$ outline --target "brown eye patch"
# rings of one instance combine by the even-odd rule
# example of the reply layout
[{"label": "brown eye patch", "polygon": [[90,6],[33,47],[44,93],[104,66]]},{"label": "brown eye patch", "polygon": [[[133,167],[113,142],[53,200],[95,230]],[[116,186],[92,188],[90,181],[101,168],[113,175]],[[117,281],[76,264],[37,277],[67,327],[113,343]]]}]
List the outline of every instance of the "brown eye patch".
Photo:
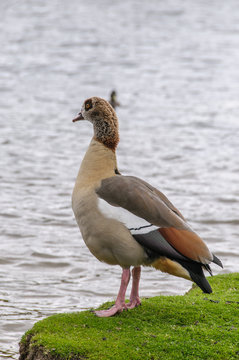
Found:
[{"label": "brown eye patch", "polygon": [[88,100],[86,100],[85,105],[85,110],[87,111],[92,108],[93,104],[92,105],[92,100],[90,99]]}]

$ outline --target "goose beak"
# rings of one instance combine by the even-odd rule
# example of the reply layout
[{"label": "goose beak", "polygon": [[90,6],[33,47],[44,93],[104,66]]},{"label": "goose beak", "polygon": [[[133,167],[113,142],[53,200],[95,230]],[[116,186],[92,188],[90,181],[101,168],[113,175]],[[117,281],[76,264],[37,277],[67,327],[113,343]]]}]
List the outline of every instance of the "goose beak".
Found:
[{"label": "goose beak", "polygon": [[77,117],[76,117],[71,121],[74,122],[81,120],[84,120],[84,118],[81,112],[80,112]]}]

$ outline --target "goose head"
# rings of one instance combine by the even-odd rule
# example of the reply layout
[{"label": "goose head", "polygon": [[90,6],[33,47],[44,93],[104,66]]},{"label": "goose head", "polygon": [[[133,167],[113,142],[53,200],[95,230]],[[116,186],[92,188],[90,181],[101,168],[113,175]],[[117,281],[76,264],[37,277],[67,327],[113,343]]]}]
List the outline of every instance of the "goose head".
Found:
[{"label": "goose head", "polygon": [[93,124],[94,132],[94,138],[101,143],[111,149],[115,150],[119,142],[118,121],[116,113],[112,106],[105,100],[101,98],[97,97],[92,97],[86,100],[85,100],[79,113],[77,117],[72,120],[74,122],[83,120],[87,120]]}]

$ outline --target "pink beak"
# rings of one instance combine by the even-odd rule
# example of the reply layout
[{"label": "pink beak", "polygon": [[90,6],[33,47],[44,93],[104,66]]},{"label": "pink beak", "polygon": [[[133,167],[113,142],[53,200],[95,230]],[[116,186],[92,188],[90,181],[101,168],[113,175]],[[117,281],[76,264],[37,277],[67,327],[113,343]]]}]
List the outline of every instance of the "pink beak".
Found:
[{"label": "pink beak", "polygon": [[71,121],[74,122],[81,120],[84,120],[84,116],[83,118],[81,111],[76,118],[75,116],[75,118]]}]

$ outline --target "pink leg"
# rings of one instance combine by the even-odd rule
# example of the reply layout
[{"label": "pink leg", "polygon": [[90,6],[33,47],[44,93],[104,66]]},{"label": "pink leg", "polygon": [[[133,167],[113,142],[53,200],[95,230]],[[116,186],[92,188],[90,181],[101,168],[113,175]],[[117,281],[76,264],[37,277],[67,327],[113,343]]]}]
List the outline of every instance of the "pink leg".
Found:
[{"label": "pink leg", "polygon": [[127,305],[126,303],[128,309],[133,309],[133,308],[138,306],[142,304],[141,303],[139,296],[139,284],[140,278],[141,268],[139,265],[138,267],[134,267],[132,271],[133,280],[131,293],[130,296],[130,301]]},{"label": "pink leg", "polygon": [[122,273],[120,289],[115,303],[111,308],[107,310],[103,310],[95,311],[95,314],[99,317],[109,317],[121,312],[125,309],[127,310],[127,308],[125,302],[125,295],[126,291],[130,278],[130,269],[123,269]]}]

